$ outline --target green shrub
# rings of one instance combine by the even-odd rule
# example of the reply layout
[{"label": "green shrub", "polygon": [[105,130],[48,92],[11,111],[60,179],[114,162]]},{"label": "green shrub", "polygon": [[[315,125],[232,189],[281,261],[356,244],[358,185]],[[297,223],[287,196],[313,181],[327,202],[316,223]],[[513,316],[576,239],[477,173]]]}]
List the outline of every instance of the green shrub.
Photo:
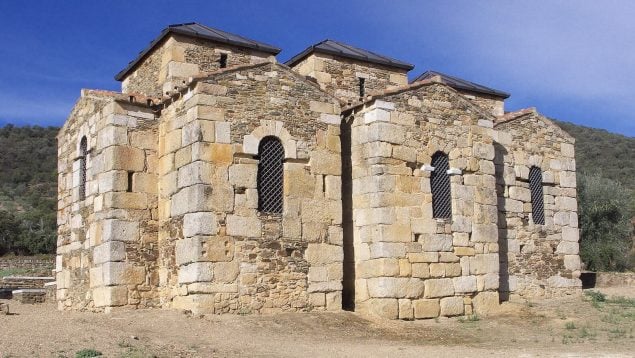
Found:
[{"label": "green shrub", "polygon": [[580,231],[580,253],[582,261],[586,264],[587,269],[597,271],[623,271],[629,267],[629,252],[632,244],[631,237],[632,225],[630,221],[632,216],[629,206],[631,202],[630,192],[626,190],[617,182],[596,175],[578,174],[579,213]]},{"label": "green shrub", "polygon": [[83,349],[77,352],[76,351],[75,357],[78,358],[83,358],[98,357],[103,355],[102,353],[96,350],[92,349]]}]

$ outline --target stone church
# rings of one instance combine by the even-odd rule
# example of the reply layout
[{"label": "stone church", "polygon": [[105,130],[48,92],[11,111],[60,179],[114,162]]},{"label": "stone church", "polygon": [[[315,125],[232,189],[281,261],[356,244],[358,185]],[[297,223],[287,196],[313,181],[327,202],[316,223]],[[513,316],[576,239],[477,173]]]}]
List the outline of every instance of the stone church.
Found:
[{"label": "stone church", "polygon": [[121,92],[84,89],[58,136],[59,206],[56,272],[58,308],[107,312],[117,309],[153,307],[188,310],[197,313],[272,313],[284,311],[351,310],[392,319],[415,319],[487,313],[504,300],[577,294],[581,291],[574,150],[574,139],[533,108],[507,113],[503,107],[509,94],[431,70],[408,82],[411,64],[333,40],[314,44],[282,65],[275,60],[280,48],[195,23],[169,26],[114,78],[123,83]]}]

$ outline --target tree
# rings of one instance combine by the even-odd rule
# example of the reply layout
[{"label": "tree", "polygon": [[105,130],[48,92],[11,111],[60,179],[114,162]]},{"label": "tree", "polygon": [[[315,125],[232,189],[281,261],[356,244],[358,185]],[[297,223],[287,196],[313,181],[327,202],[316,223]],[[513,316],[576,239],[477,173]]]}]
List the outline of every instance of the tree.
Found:
[{"label": "tree", "polygon": [[578,174],[579,211],[580,227],[581,232],[580,251],[581,258],[589,270],[604,271],[612,270],[623,271],[628,267],[628,256],[632,244],[631,239],[632,225],[630,221],[632,217],[630,191],[623,188],[621,184],[612,180],[595,175]]},{"label": "tree", "polygon": [[13,250],[13,246],[15,241],[20,237],[21,233],[20,222],[12,213],[2,210],[0,210],[0,256],[4,254]]}]

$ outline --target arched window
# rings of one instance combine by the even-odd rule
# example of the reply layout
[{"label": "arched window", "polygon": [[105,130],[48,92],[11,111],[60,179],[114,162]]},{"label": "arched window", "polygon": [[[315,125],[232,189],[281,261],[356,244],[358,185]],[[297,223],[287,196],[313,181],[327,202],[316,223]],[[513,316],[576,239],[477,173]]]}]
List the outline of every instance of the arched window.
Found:
[{"label": "arched window", "polygon": [[452,211],[451,204],[450,177],[447,172],[449,169],[449,160],[447,155],[442,152],[438,152],[433,155],[431,164],[434,169],[431,174],[430,181],[431,185],[433,212],[433,218],[451,218]]},{"label": "arched window", "polygon": [[533,222],[536,224],[545,224],[544,209],[543,196],[542,177],[542,173],[540,168],[534,166],[530,168],[529,175],[529,183],[531,195],[532,214]]},{"label": "arched window", "polygon": [[86,197],[86,171],[87,153],[88,149],[87,144],[87,139],[85,136],[80,139],[79,154],[80,154],[79,159],[80,162],[79,167],[79,196],[80,200],[84,200]]},{"label": "arched window", "polygon": [[258,206],[260,213],[281,214],[283,210],[283,171],[284,149],[282,144],[278,138],[269,135],[261,140],[258,153],[259,159],[257,179],[258,199]]}]

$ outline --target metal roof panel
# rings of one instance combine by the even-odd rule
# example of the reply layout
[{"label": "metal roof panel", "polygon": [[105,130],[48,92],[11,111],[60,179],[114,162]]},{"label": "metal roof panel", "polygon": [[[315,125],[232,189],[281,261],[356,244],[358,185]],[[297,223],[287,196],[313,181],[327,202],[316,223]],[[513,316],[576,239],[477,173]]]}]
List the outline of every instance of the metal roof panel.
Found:
[{"label": "metal roof panel", "polygon": [[311,53],[314,52],[320,52],[333,55],[357,60],[367,62],[379,64],[386,66],[409,70],[414,69],[413,65],[393,58],[382,55],[333,40],[327,39],[326,40],[311,46],[306,49],[286,62],[285,64],[289,66],[295,65]]},{"label": "metal roof panel", "polygon": [[458,89],[481,93],[503,98],[507,98],[511,95],[509,93],[498,90],[491,88],[469,81],[456,77],[448,75],[435,71],[426,71],[411,82],[414,82],[431,78],[437,76],[441,77],[441,80],[449,86]]}]

